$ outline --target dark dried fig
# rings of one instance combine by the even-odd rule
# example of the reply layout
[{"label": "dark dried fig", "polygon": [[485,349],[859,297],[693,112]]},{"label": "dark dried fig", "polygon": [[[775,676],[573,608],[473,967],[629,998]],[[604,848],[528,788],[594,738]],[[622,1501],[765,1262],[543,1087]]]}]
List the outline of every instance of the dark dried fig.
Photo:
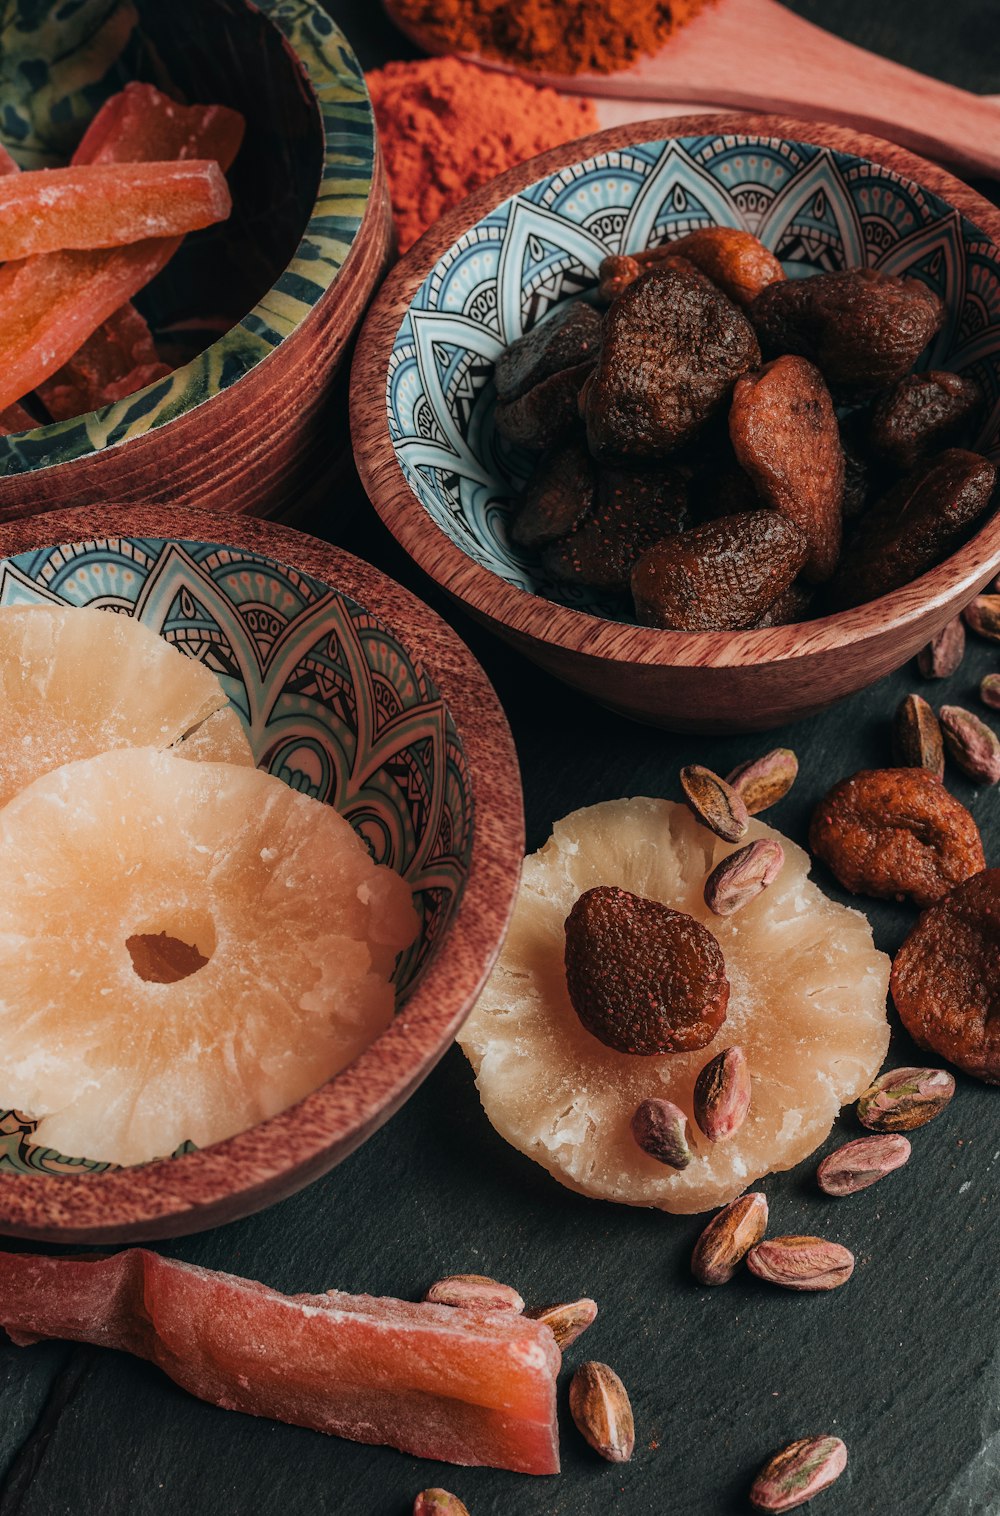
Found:
[{"label": "dark dried fig", "polygon": [[496,404],[495,425],[498,432],[505,440],[528,450],[539,451],[556,445],[576,429],[579,419],[578,397],[583,383],[593,373],[592,364],[585,363],[550,376],[514,401]]},{"label": "dark dried fig", "polygon": [[981,404],[981,392],[972,380],[951,372],[933,370],[904,376],[873,407],[869,437],[869,447],[873,458],[902,472],[911,469],[933,453],[963,441]]},{"label": "dark dried fig", "polygon": [[944,321],[944,305],[938,296],[917,280],[898,278],[867,267],[771,284],[761,292],[749,310],[765,354],[795,353],[815,361],[829,385],[838,393],[864,395],[889,387],[907,372]]},{"label": "dark dried fig", "polygon": [[980,835],[973,817],[926,768],[865,770],[835,785],[814,812],[810,828],[810,850],[829,867],[846,890],[879,898],[908,899],[923,907],[940,899],[955,885],[986,866]]},{"label": "dark dried fig", "polygon": [[916,468],[867,511],[843,556],[830,588],[831,605],[839,609],[855,606],[896,589],[927,571],[956,548],[975,521],[987,510],[997,474],[992,464],[980,455],[951,448]]},{"label": "dark dried fig", "polygon": [[498,402],[506,404],[519,399],[540,383],[558,373],[594,360],[600,342],[602,321],[600,313],[586,302],[578,300],[559,306],[551,316],[512,343],[497,359],[494,376]]},{"label": "dark dried fig", "polygon": [[729,419],[730,434],[738,462],[752,480],[762,503],[781,512],[799,526],[806,538],[809,550],[803,575],[816,583],[832,576],[840,553],[844,463],[836,414],[830,394],[819,370],[805,358],[786,355],[743,377],[736,383]]},{"label": "dark dried fig", "polygon": [[753,624],[754,628],[762,628],[797,624],[809,619],[811,615],[814,595],[810,588],[800,582],[795,582],[784,591],[777,598]]},{"label": "dark dried fig", "polygon": [[924,912],[896,955],[891,974],[891,991],[900,1018],[918,1046],[929,1049],[970,1075],[1000,1085],[1000,869],[990,868],[958,884],[947,896]]},{"label": "dark dried fig", "polygon": [[760,363],[758,343],[747,318],[705,277],[687,266],[666,264],[647,271],[626,288],[606,313],[600,355],[587,395],[586,417],[589,446],[596,458],[608,460],[661,458],[683,444],[725,403],[738,376]]},{"label": "dark dried fig", "polygon": [[775,511],[759,510],[714,520],[652,546],[634,566],[631,585],[639,620],[644,624],[687,631],[732,630],[753,626],[768,607],[787,589],[802,568],[807,551],[806,539],[797,526]]},{"label": "dark dried fig", "polygon": [[695,1050],[709,1044],[725,1019],[730,991],[723,955],[715,937],[691,916],[616,887],[598,886],[580,895],[566,920],[565,964],[569,997],[584,1027],[607,1046],[625,1054],[650,1055]]},{"label": "dark dried fig", "polygon": [[549,545],[543,554],[543,564],[555,579],[618,591],[627,590],[633,565],[648,548],[665,537],[679,533],[690,524],[684,479],[679,472],[665,467],[657,472],[641,473],[612,469],[601,470],[593,511],[567,536]]},{"label": "dark dried fig", "polygon": [[604,258],[600,264],[598,295],[603,302],[610,303],[644,272],[653,267],[677,261],[673,243],[667,243],[657,247],[639,251],[633,254],[611,255]]},{"label": "dark dried fig", "polygon": [[573,440],[552,450],[540,460],[518,503],[511,529],[511,538],[522,547],[533,548],[552,541],[571,531],[591,508],[597,479],[596,468],[583,441]]}]

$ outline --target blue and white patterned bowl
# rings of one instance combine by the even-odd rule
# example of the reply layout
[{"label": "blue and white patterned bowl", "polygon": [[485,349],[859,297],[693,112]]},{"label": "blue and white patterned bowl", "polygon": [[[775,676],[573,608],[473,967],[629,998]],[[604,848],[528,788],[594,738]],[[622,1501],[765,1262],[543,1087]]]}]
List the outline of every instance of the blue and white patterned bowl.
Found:
[{"label": "blue and white patterned bowl", "polygon": [[[354,373],[384,387],[381,407],[355,405],[355,446],[372,501],[406,549],[469,608],[557,672],[636,715],[679,725],[691,718],[690,701],[669,678],[656,698],[654,667],[681,662],[759,662],[765,646],[748,640],[764,634],[681,635],[636,628],[623,601],[547,579],[536,557],[510,541],[511,502],[533,461],[495,433],[493,367],[502,349],[566,301],[588,296],[604,256],[654,246],[702,226],[745,227],[776,252],[791,277],[863,264],[920,278],[944,297],[949,314],[926,362],[973,375],[989,401],[978,447],[1000,457],[1000,216],[966,187],[908,153],[840,129],[801,124],[801,136],[788,137],[789,122],[715,117],[661,123],[677,135],[650,135],[657,123],[614,129],[543,156],[472,196],[414,248],[383,287],[363,333]],[[595,679],[573,654],[642,664],[647,675],[633,696],[621,680]],[[893,614],[886,598],[875,614],[868,609],[804,626],[803,639],[835,623],[851,635]],[[962,591],[970,596],[989,573],[960,554]],[[803,712],[802,702],[785,700],[764,725]],[[909,586],[895,612],[920,620]],[[743,724],[734,711],[717,713],[719,726]],[[887,671],[872,664],[852,688]],[[991,533],[990,568],[998,556]],[[396,466],[386,466],[387,442]]]},{"label": "blue and white patterned bowl", "polygon": [[[448,1046],[500,947],[524,849],[518,771],[510,736],[495,696],[473,658],[444,623],[384,575],[344,553],[283,527],[245,522],[221,540],[219,518],[182,509],[133,511],[99,509],[58,513],[39,522],[0,527],[0,606],[51,603],[90,606],[137,617],[181,651],[216,672],[240,715],[258,766],[340,811],[365,840],[376,860],[394,867],[410,884],[421,925],[416,942],[396,963],[397,1022],[355,1063],[293,1109],[214,1147],[116,1173],[80,1154],[62,1155],[34,1143],[34,1122],[17,1111],[0,1110],[0,1229],[40,1236],[39,1207],[52,1209],[48,1235],[147,1236],[193,1230],[256,1208],[262,1174],[268,1200],[291,1190],[333,1163],[390,1114]],[[144,1195],[145,1215],[127,1215],[136,1187]],[[44,545],[51,522],[59,541]]]}]

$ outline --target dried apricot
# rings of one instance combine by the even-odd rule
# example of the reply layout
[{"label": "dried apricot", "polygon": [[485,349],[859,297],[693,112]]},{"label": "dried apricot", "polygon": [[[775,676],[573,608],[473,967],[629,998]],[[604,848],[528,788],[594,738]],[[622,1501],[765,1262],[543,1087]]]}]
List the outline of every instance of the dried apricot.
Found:
[{"label": "dried apricot", "polygon": [[920,907],[935,903],[955,885],[986,866],[980,835],[973,817],[929,771],[919,768],[865,770],[835,785],[814,812],[810,828],[810,847],[847,890],[880,898],[910,899]]},{"label": "dried apricot", "polygon": [[754,302],[749,313],[766,354],[794,353],[814,361],[831,387],[846,394],[870,394],[890,386],[907,372],[944,321],[944,304],[936,294],[917,280],[901,278],[863,267],[767,285]]},{"label": "dried apricot", "polygon": [[689,631],[734,630],[751,626],[793,582],[806,559],[807,541],[797,526],[776,511],[759,510],[713,520],[653,546],[639,559],[632,572],[631,585],[639,620],[648,625]]},{"label": "dried apricot", "polygon": [[865,513],[830,585],[831,603],[841,609],[857,605],[899,588],[934,566],[957,547],[970,527],[987,510],[995,483],[996,469],[985,457],[964,450],[949,449],[917,467]]},{"label": "dried apricot", "polygon": [[645,1055],[690,1051],[708,1045],[725,1019],[730,990],[722,952],[714,936],[690,915],[614,886],[596,886],[579,895],[566,920],[565,966],[569,998],[584,1027],[606,1045],[620,1052]]},{"label": "dried apricot", "polygon": [[591,507],[596,484],[596,469],[583,441],[573,440],[552,450],[540,460],[518,503],[511,529],[511,537],[518,544],[528,548],[541,546],[571,531]]},{"label": "dried apricot", "polygon": [[905,376],[873,406],[868,446],[875,459],[903,471],[909,470],[931,454],[963,441],[981,402],[981,394],[974,381],[952,372],[932,370]]},{"label": "dried apricot", "polygon": [[1000,1079],[1000,869],[990,869],[968,878],[924,912],[896,955],[889,984],[900,1018],[919,1047],[930,1049],[967,1073],[996,1085]]},{"label": "dried apricot", "polygon": [[755,485],[760,500],[792,520],[805,534],[809,550],[804,569],[805,578],[818,582],[830,578],[836,567],[841,545],[841,516],[844,487],[844,461],[835,409],[827,387],[818,369],[805,358],[786,355],[739,379],[734,390],[729,419],[730,435],[737,460]]},{"label": "dried apricot", "polygon": [[558,307],[549,319],[534,327],[502,352],[496,362],[494,374],[498,402],[505,404],[519,399],[540,383],[556,374],[593,360],[600,342],[602,321],[600,313],[584,301],[574,301]]},{"label": "dried apricot", "polygon": [[765,287],[785,279],[786,275],[779,261],[754,235],[742,229],[720,226],[697,229],[670,244],[671,251],[687,260],[708,277],[735,303],[746,309]]},{"label": "dried apricot", "polygon": [[543,565],[557,579],[612,590],[627,590],[633,565],[648,548],[665,537],[684,531],[690,522],[684,480],[677,471],[668,469],[644,474],[608,469],[600,472],[596,499],[591,513],[570,534],[550,544],[543,553]]},{"label": "dried apricot", "polygon": [[588,444],[597,459],[660,458],[687,442],[727,400],[737,377],[759,364],[759,347],[749,320],[711,282],[694,269],[676,262],[652,268],[629,285],[606,312],[599,360],[585,398]]},{"label": "dried apricot", "polygon": [[592,363],[584,363],[552,375],[515,400],[497,404],[494,415],[496,429],[505,440],[529,450],[538,451],[554,446],[572,432],[578,424],[580,392],[585,380],[593,373]]}]

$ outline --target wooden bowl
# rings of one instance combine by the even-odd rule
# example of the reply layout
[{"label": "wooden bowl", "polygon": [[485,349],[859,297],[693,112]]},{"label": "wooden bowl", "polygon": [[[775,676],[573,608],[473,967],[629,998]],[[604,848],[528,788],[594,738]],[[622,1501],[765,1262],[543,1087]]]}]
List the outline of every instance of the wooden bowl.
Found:
[{"label": "wooden bowl", "polygon": [[441,219],[391,272],[374,303],[359,339],[352,374],[352,430],[358,467],[370,498],[391,532],[427,573],[475,616],[544,668],[617,711],[669,729],[714,732],[769,728],[814,713],[898,667],[964,606],[1000,567],[1000,516],[995,517],[947,561],[905,587],[857,609],[794,626],[736,633],[687,634],[637,627],[594,593],[547,582],[536,557],[513,548],[506,533],[510,502],[531,460],[504,445],[494,432],[492,369],[500,350],[559,303],[591,288],[607,252],[632,250],[706,224],[746,225],[790,264],[809,271],[870,263],[894,273],[914,272],[944,294],[950,315],[929,351],[928,364],[973,374],[988,397],[988,419],[976,446],[997,460],[1000,449],[1000,211],[944,171],[886,142],[846,129],[768,116],[712,115],[616,127],[547,153],[496,179]]},{"label": "wooden bowl", "polygon": [[[172,502],[277,517],[319,489],[347,438],[330,384],[390,255],[391,225],[388,196],[363,74],[345,38],[317,0],[175,0],[112,0],[112,4],[57,7],[38,6],[5,35],[4,49],[19,49],[31,66],[5,68],[0,138],[26,169],[66,161],[98,105],[130,79],[148,80],[178,99],[235,106],[246,117],[246,137],[229,174],[234,209],[227,223],[189,237],[162,273],[135,299],[175,372],[113,406],[0,439],[0,520],[78,504]],[[48,59],[54,66],[45,90],[38,78]]]},{"label": "wooden bowl", "polygon": [[138,615],[177,647],[213,666],[242,715],[259,765],[339,809],[366,839],[378,861],[394,865],[410,882],[422,928],[416,942],[396,963],[398,1017],[352,1065],[293,1107],[224,1142],[133,1168],[112,1169],[38,1146],[29,1116],[0,1111],[0,1233],[51,1241],[120,1242],[179,1235],[238,1218],[292,1193],[339,1162],[392,1114],[441,1058],[465,1018],[500,949],[518,884],[525,840],[519,774],[510,732],[493,690],[469,650],[435,614],[386,576],[350,555],[285,527],[246,520],[231,524],[189,508],[81,508],[0,526],[0,605],[31,602],[94,604]]}]

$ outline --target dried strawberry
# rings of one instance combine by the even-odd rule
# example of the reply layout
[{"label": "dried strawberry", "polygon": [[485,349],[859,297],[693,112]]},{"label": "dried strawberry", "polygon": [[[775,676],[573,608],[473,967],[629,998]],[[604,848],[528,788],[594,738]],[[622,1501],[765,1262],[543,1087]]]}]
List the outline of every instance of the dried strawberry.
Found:
[{"label": "dried strawberry", "polygon": [[924,912],[896,955],[890,980],[893,998],[902,1021],[919,1046],[930,1049],[969,1074],[993,1084],[1000,1083],[1000,868],[978,873],[956,886],[948,895]]},{"label": "dried strawberry", "polygon": [[904,376],[873,408],[869,436],[870,451],[876,459],[901,471],[909,470],[931,454],[963,441],[982,400],[978,386],[972,380],[952,372],[932,370]]},{"label": "dried strawberry", "polygon": [[806,540],[796,525],[775,511],[759,510],[714,520],[652,546],[634,566],[631,584],[638,617],[643,624],[690,631],[733,630],[752,626],[795,579],[803,565],[807,551]]},{"label": "dried strawberry", "polygon": [[660,458],[687,442],[726,401],[738,376],[760,363],[758,342],[746,317],[709,280],[692,268],[675,261],[651,269],[629,285],[606,312],[599,360],[587,392],[586,417],[589,447],[597,459],[610,460]]},{"label": "dried strawberry", "polygon": [[551,376],[593,360],[600,342],[602,317],[593,307],[580,300],[558,307],[551,317],[535,327],[507,347],[497,360],[494,375],[498,402],[505,404],[517,400]]},{"label": "dried strawberry", "polygon": [[812,613],[813,593],[808,586],[795,582],[776,599],[753,624],[754,629],[798,624],[809,619]]},{"label": "dried strawberry", "polygon": [[650,546],[668,536],[684,531],[690,522],[684,478],[677,471],[665,467],[653,474],[607,469],[601,471],[593,512],[570,534],[551,544],[543,554],[543,564],[556,579],[617,591],[627,590],[633,565]]},{"label": "dried strawberry", "polygon": [[847,890],[880,898],[910,899],[918,906],[928,906],[941,898],[956,884],[985,868],[981,837],[973,817],[933,774],[922,768],[865,770],[835,785],[814,812],[810,829],[810,847]]},{"label": "dried strawberry", "polygon": [[722,952],[714,936],[691,916],[614,886],[597,886],[580,895],[566,920],[565,962],[569,997],[584,1027],[607,1046],[624,1053],[646,1055],[697,1050],[711,1041],[726,1017],[730,990]]},{"label": "dried strawberry", "polygon": [[749,312],[766,355],[794,353],[815,361],[830,387],[842,394],[862,396],[886,388],[907,372],[944,320],[944,304],[937,295],[915,279],[903,279],[869,268],[860,268],[771,284],[755,300]]},{"label": "dried strawberry", "polygon": [[541,546],[570,532],[591,507],[596,484],[596,468],[584,443],[579,440],[572,440],[552,450],[540,460],[518,503],[510,534],[516,543],[529,548]]},{"label": "dried strawberry", "polygon": [[837,573],[830,586],[830,602],[838,610],[858,605],[898,588],[927,571],[956,548],[970,528],[989,506],[996,477],[995,467],[982,455],[950,448],[915,469],[866,512],[841,560]]},{"label": "dried strawberry", "polygon": [[799,526],[808,541],[809,553],[804,569],[805,577],[819,583],[834,573],[840,552],[842,505],[844,489],[844,459],[833,401],[819,370],[805,358],[786,355],[739,379],[734,390],[729,419],[730,434],[737,461],[753,481],[761,502],[781,512]]}]

